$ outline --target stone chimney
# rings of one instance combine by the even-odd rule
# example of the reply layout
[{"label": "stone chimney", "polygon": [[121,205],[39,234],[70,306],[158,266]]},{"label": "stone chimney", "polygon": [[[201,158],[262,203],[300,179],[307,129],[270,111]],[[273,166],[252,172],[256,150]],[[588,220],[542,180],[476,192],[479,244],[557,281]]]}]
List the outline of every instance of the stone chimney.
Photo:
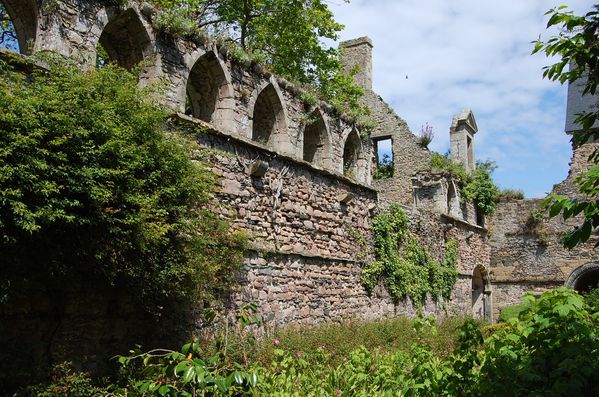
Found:
[{"label": "stone chimney", "polygon": [[465,110],[458,116],[453,116],[452,123],[450,129],[450,145],[451,159],[455,162],[463,164],[465,168],[468,172],[472,172],[475,168],[474,145],[474,136],[478,130],[477,125],[471,110]]},{"label": "stone chimney", "polygon": [[373,45],[372,41],[368,36],[342,42],[341,42],[339,46],[342,52],[342,61],[345,73],[350,73],[357,65],[359,69],[357,73],[354,77],[354,80],[357,85],[367,90],[372,90],[372,51]]}]

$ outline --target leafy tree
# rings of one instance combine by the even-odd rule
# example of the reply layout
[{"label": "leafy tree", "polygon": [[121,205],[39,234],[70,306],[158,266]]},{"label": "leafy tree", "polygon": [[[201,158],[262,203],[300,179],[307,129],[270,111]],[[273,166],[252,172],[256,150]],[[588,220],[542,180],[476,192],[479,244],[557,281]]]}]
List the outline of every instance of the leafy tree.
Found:
[{"label": "leafy tree", "polygon": [[171,25],[188,26],[180,17],[195,21],[196,29],[203,29],[217,36],[224,37],[265,64],[275,73],[302,84],[311,84],[319,87],[322,98],[331,101],[338,110],[352,112],[356,117],[366,114],[366,110],[358,107],[358,99],[363,95],[363,90],[353,84],[352,77],[342,73],[342,66],[339,49],[324,45],[323,39],[336,40],[343,26],[334,20],[334,16],[324,0],[153,0],[153,3],[163,8],[163,14],[168,16]]},{"label": "leafy tree", "polygon": [[16,32],[14,26],[10,17],[5,7],[1,1],[0,3],[0,47],[4,47],[8,49],[14,50],[18,50],[18,46]]},{"label": "leafy tree", "polygon": [[234,280],[235,270],[240,262],[244,238],[229,233],[227,224],[209,210],[215,178],[205,165],[190,160],[194,144],[172,132],[166,132],[166,113],[151,102],[152,92],[138,87],[135,74],[111,65],[84,73],[73,67],[49,59],[51,70],[35,70],[32,76],[23,76],[0,64],[0,252],[2,259],[0,274],[2,292],[9,297],[13,291],[23,291],[23,280],[64,289],[64,283],[98,277],[128,287],[148,304],[167,298],[210,299],[227,292]]},{"label": "leafy tree", "polygon": [[[554,81],[573,83],[580,80],[584,82],[583,95],[596,95],[599,82],[599,6],[595,5],[592,10],[583,16],[577,16],[563,6],[551,9],[547,13],[550,17],[547,27],[557,26],[560,33],[546,41],[536,40],[533,53],[543,52],[549,57],[558,56],[562,59],[544,69],[543,76]],[[588,240],[592,233],[599,225],[599,203],[597,199],[599,194],[599,154],[596,150],[589,158],[591,165],[590,169],[575,180],[579,187],[579,197],[567,197],[560,195],[552,195],[546,199],[545,205],[549,207],[550,216],[554,217],[561,213],[565,220],[582,214],[582,223],[562,237],[562,243],[569,249]],[[582,128],[578,131],[573,132],[571,140],[576,147],[599,139],[599,129],[592,128],[599,116],[599,107],[595,106],[597,110],[584,112],[578,115],[576,121]]]}]

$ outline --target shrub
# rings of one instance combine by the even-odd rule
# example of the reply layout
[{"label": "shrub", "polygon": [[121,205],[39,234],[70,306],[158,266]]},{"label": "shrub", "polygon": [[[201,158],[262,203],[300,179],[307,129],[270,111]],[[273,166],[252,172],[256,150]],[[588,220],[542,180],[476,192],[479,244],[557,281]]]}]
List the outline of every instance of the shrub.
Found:
[{"label": "shrub", "polygon": [[109,282],[125,284],[148,305],[167,297],[210,299],[228,292],[241,259],[244,237],[230,234],[228,224],[209,210],[215,178],[205,165],[191,160],[190,153],[198,146],[175,133],[166,131],[166,113],[152,102],[155,92],[139,87],[136,75],[112,65],[82,73],[74,67],[49,58],[50,70],[36,70],[29,78],[12,72],[3,64],[0,82],[0,229],[2,236],[0,251],[4,264],[0,271],[0,277],[8,290],[22,288],[23,280],[34,280],[46,286],[55,283],[57,290],[82,277],[95,278],[100,276]]},{"label": "shrub", "polygon": [[518,189],[513,189],[508,188],[504,189],[501,189],[498,194],[498,200],[519,200],[524,199],[524,193],[522,190]]}]

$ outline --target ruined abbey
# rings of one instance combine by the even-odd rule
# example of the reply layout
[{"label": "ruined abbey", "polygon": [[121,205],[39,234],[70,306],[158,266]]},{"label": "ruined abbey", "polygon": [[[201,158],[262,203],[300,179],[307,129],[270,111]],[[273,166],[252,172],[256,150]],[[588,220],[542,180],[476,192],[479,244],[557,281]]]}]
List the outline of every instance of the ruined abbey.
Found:
[{"label": "ruined abbey", "polygon": [[[267,325],[311,324],[350,318],[376,318],[414,314],[419,310],[435,315],[468,314],[494,321],[502,307],[516,303],[526,291],[539,291],[564,285],[581,290],[598,283],[599,259],[593,247],[597,237],[571,251],[563,249],[558,236],[573,225],[537,213],[541,199],[512,199],[500,201],[494,214],[485,218],[472,203],[462,201],[458,184],[445,173],[430,169],[430,152],[410,130],[407,124],[372,89],[372,41],[366,37],[341,43],[346,67],[359,66],[356,82],[367,91],[361,101],[371,108],[377,126],[367,134],[350,117],[338,116],[327,103],[307,104],[302,99],[302,89],[271,73],[258,63],[237,61],[226,47],[206,36],[189,39],[175,38],[156,30],[151,23],[157,11],[143,2],[134,1],[127,6],[110,6],[99,0],[3,0],[15,26],[24,56],[50,50],[77,61],[84,70],[95,67],[97,45],[101,43],[113,61],[126,68],[142,63],[141,85],[158,80],[167,81],[163,102],[172,109],[174,126],[197,136],[200,147],[211,151],[212,169],[221,178],[217,196],[224,214],[233,215],[235,228],[247,231],[252,237],[252,248],[246,252],[242,285],[233,298],[233,305],[254,302]],[[409,300],[393,301],[382,282],[371,294],[361,284],[361,268],[373,259],[373,217],[393,203],[401,205],[410,218],[410,227],[433,256],[441,260],[446,241],[456,239],[458,278],[449,301],[427,300],[422,309]],[[133,330],[120,320],[135,315],[135,308],[119,301],[119,294],[90,289],[85,301],[73,302],[62,324],[49,330],[36,320],[48,318],[43,307],[11,307],[2,313],[1,346],[8,346],[22,339],[35,343],[52,337],[48,351],[32,357],[33,361],[72,355],[76,339],[79,353],[92,357]],[[452,158],[472,171],[475,166],[475,138],[479,132],[473,111],[465,110],[447,120]],[[597,147],[595,143],[574,149],[568,179],[554,186],[554,193],[575,194],[574,179],[585,169],[588,154]],[[374,180],[379,142],[391,140],[393,177]],[[576,110],[576,87],[571,87],[569,121]],[[13,63],[16,55],[0,49],[0,57]],[[19,329],[9,326],[19,321],[25,325]],[[192,110],[186,112],[186,97]]]}]

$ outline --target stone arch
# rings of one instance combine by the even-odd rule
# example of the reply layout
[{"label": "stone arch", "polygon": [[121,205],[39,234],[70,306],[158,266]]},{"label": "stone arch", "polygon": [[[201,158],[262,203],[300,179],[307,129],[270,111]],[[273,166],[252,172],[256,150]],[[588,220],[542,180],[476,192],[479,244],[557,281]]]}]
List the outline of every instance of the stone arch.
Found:
[{"label": "stone arch", "polygon": [[140,63],[148,56],[153,54],[152,40],[138,13],[132,7],[123,12],[114,13],[114,10],[108,10],[108,22],[104,28],[99,38],[99,43],[106,51],[110,61],[114,62],[120,66],[127,69],[131,69],[136,65]]},{"label": "stone arch", "polygon": [[490,284],[487,271],[484,266],[479,265],[473,270],[472,279],[472,290],[471,294],[472,300],[472,313],[474,317],[491,321],[491,309]]},{"label": "stone arch", "polygon": [[293,149],[289,139],[287,128],[287,114],[282,95],[276,83],[270,82],[261,89],[250,106],[249,112],[251,116],[250,131],[252,140],[278,149],[287,154],[293,153]]},{"label": "stone arch", "polygon": [[226,67],[222,62],[214,51],[209,51],[200,56],[194,63],[187,80],[186,87],[186,94],[189,101],[191,116],[213,124],[217,128],[224,128],[228,130],[226,113],[233,108],[233,90],[231,84],[231,78]]},{"label": "stone arch", "polygon": [[303,148],[302,159],[313,164],[321,166],[326,168],[330,166],[331,156],[331,143],[328,124],[322,112],[318,109],[311,113],[309,122],[305,127],[303,133]]},{"label": "stone arch", "polygon": [[31,54],[33,51],[37,34],[38,26],[38,14],[39,10],[38,5],[38,1],[34,0],[0,0],[0,1],[4,6],[14,26],[20,52],[24,54]]},{"label": "stone arch", "polygon": [[565,285],[569,288],[573,289],[579,292],[587,292],[594,288],[599,287],[599,263],[589,263],[575,269],[570,275],[566,281]]},{"label": "stone arch", "polygon": [[342,170],[344,174],[357,180],[362,181],[364,176],[364,171],[366,167],[366,160],[361,138],[357,129],[353,128],[349,132],[346,137],[343,148],[343,157]]}]

